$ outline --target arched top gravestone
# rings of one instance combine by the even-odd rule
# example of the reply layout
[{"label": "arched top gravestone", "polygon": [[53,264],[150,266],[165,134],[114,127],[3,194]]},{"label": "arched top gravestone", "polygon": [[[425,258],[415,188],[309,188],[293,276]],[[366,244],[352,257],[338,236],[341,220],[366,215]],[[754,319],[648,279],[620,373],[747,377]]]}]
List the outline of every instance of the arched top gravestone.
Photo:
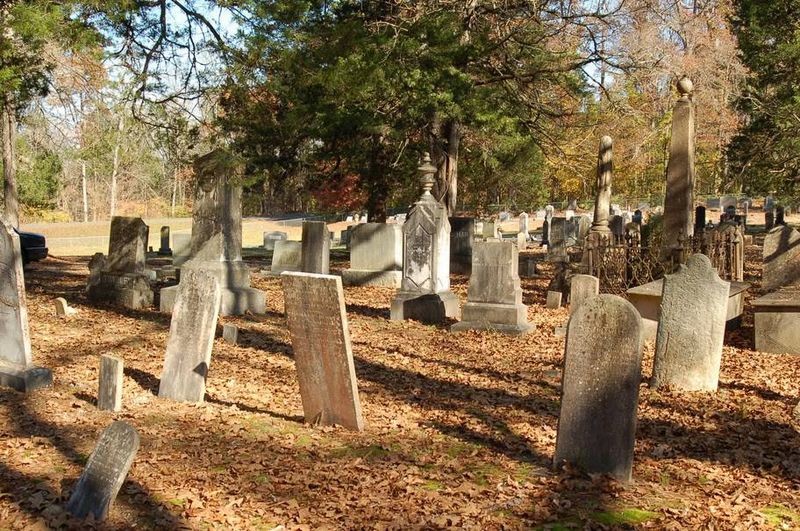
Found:
[{"label": "arched top gravestone", "polygon": [[631,479],[642,355],[641,316],[632,304],[618,296],[602,294],[586,299],[573,313],[568,324],[562,384],[561,407],[559,418],[555,458],[556,467],[566,460],[587,472],[609,474],[622,481]]},{"label": "arched top gravestone", "polygon": [[681,265],[677,273],[664,276],[661,309],[657,334],[652,383],[653,388],[667,384],[686,391],[717,390],[730,286],[729,282],[720,279],[709,258],[701,254],[693,254],[685,265]]}]

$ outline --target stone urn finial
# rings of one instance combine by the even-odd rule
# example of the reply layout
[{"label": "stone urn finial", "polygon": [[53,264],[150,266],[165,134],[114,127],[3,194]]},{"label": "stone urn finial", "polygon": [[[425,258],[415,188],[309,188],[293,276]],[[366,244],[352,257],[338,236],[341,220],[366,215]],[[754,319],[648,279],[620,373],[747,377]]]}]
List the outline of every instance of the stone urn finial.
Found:
[{"label": "stone urn finial", "polygon": [[681,96],[681,99],[688,99],[691,95],[693,91],[693,83],[690,78],[684,75],[679,79],[676,83],[677,88]]},{"label": "stone urn finial", "polygon": [[430,195],[431,190],[435,182],[434,177],[433,177],[437,169],[432,163],[429,152],[424,152],[421,164],[418,169],[421,175],[420,179],[421,187],[422,185],[423,196]]}]

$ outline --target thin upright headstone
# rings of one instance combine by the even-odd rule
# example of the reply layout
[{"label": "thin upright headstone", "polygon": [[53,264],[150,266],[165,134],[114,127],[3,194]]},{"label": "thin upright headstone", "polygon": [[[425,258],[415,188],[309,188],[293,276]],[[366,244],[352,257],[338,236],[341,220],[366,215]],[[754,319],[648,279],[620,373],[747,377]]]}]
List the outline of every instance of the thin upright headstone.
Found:
[{"label": "thin upright headstone", "polygon": [[221,296],[221,289],[215,276],[202,270],[190,269],[183,272],[172,315],[164,365],[159,386],[158,396],[178,401],[203,402],[205,393],[206,379],[210,363],[218,316]]},{"label": "thin upright headstone", "polygon": [[303,221],[302,226],[302,251],[301,256],[303,272],[322,274],[329,274],[330,247],[330,239],[327,224],[323,221]]},{"label": "thin upright headstone", "polygon": [[558,426],[554,463],[557,467],[566,461],[591,474],[608,474],[623,482],[631,480],[642,357],[641,316],[631,303],[617,296],[604,294],[587,299],[572,315],[568,323],[562,382],[561,405]]},{"label": "thin upright headstone", "polygon": [[158,255],[171,255],[172,251],[170,247],[170,226],[162,226],[160,230],[160,247],[158,251]]},{"label": "thin upright headstone", "polygon": [[100,367],[97,405],[99,410],[120,411],[122,404],[123,368],[123,360],[118,357],[110,355],[102,355],[101,360]]},{"label": "thin upright headstone", "polygon": [[281,275],[283,288],[286,314],[296,365],[305,419],[309,424],[339,425],[358,431],[363,430],[363,424],[341,279],[337,276],[303,273],[287,272]]},{"label": "thin upright headstone", "polygon": [[28,315],[19,235],[4,219],[0,228],[0,333],[0,385],[26,392],[42,387],[46,387],[52,384],[52,372],[48,369],[40,368],[33,365],[28,323]]},{"label": "thin upright headstone", "polygon": [[525,234],[526,240],[528,235],[529,229],[529,215],[525,212],[520,212],[518,221],[519,225],[519,233]]},{"label": "thin upright headstone", "polygon": [[139,448],[140,438],[137,430],[124,421],[116,421],[104,429],[81,475],[65,508],[72,516],[82,519],[91,515],[95,521],[102,521],[107,517],[119,491],[123,484]]},{"label": "thin upright headstone", "polygon": [[729,282],[720,279],[709,258],[701,254],[695,254],[675,273],[664,277],[651,386],[655,388],[666,385],[687,391],[715,391],[718,385],[730,286]]},{"label": "thin upright headstone", "polygon": [[403,226],[403,276],[400,288],[391,303],[390,316],[392,320],[413,319],[428,323],[441,323],[448,317],[455,318],[460,314],[459,298],[450,291],[450,273],[449,269],[450,257],[450,226],[447,215],[447,209],[432,196],[431,191],[433,186],[436,167],[431,164],[430,156],[426,153],[419,169],[423,193],[410,212],[407,220]]},{"label": "thin upright headstone", "polygon": [[234,345],[238,344],[239,329],[236,325],[230,324],[223,324],[223,341],[230,344]]},{"label": "thin upright headstone", "polygon": [[695,212],[695,232],[701,232],[705,230],[706,222],[706,207],[701,205],[696,207]]},{"label": "thin upright headstone", "polygon": [[609,213],[611,197],[611,190],[613,174],[613,157],[612,152],[613,142],[611,136],[602,136],[600,143],[597,167],[596,198],[594,212],[594,216],[590,232],[600,234],[606,236],[610,236],[611,232],[609,225]]},{"label": "thin upright headstone", "polygon": [[469,217],[450,217],[449,222],[451,226],[450,241],[450,273],[470,275],[471,268],[475,227],[475,218]]},{"label": "thin upright headstone", "polygon": [[599,279],[591,275],[582,274],[578,274],[571,277],[570,290],[570,314],[574,313],[581,304],[592,297],[599,294]]},{"label": "thin upright headstone", "polygon": [[773,227],[764,239],[763,252],[762,289],[769,291],[785,286],[800,283],[800,232],[786,225]]},{"label": "thin upright headstone", "polygon": [[548,204],[545,208],[545,216],[542,228],[542,245],[550,245],[550,241],[552,220],[554,216],[555,210],[554,206]]},{"label": "thin upright headstone", "polygon": [[676,83],[680,96],[673,109],[670,147],[664,205],[662,246],[666,253],[680,246],[679,240],[693,235],[693,222],[692,222],[695,173],[694,165],[695,143],[694,105],[692,101],[693,84],[689,78],[683,77]]}]

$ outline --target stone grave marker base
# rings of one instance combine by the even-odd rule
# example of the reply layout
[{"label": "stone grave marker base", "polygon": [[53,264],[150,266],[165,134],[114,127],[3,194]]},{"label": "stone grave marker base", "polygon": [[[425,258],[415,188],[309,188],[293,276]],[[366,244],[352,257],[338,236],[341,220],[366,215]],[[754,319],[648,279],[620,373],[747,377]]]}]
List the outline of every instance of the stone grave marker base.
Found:
[{"label": "stone grave marker base", "polygon": [[390,312],[390,320],[397,320],[412,319],[428,324],[442,323],[447,318],[458,318],[460,314],[460,303],[458,297],[450,291],[438,293],[421,295],[415,292],[409,293],[399,292],[392,301]]},{"label": "stone grave marker base", "polygon": [[5,362],[0,362],[0,386],[11,388],[18,391],[26,393],[41,388],[52,386],[52,374],[51,369],[33,366],[25,368],[21,367]]},{"label": "stone grave marker base", "polygon": [[453,325],[450,330],[454,332],[469,330],[492,330],[513,335],[521,335],[534,331],[536,326],[527,322],[527,307],[521,304],[517,305],[490,303],[483,303],[467,302],[463,309],[462,321]]},{"label": "stone grave marker base", "polygon": [[342,280],[344,285],[355,286],[400,287],[402,279],[402,271],[380,271],[347,269],[342,272]]}]

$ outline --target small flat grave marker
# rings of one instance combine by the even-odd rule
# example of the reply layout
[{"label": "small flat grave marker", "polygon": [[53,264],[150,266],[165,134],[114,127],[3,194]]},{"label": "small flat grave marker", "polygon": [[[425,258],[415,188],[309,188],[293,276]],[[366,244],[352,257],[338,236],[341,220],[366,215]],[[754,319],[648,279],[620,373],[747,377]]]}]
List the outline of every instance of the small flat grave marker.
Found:
[{"label": "small flat grave marker", "polygon": [[238,345],[238,340],[239,330],[237,326],[232,324],[223,324],[223,340],[227,343],[234,345]]}]

